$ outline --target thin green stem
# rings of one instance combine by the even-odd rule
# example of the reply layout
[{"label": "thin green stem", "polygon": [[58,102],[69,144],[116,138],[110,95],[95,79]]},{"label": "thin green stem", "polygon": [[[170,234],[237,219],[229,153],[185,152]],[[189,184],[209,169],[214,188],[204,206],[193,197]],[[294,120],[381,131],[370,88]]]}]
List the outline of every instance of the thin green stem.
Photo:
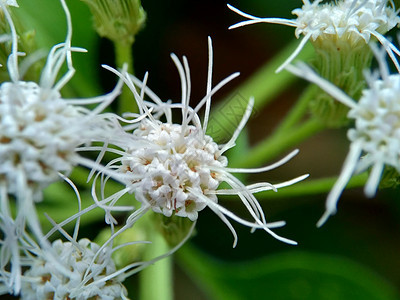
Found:
[{"label": "thin green stem", "polygon": [[[298,44],[297,40],[288,46],[270,61],[262,67],[253,75],[241,85],[236,90],[223,100],[220,103],[213,111],[210,118],[208,131],[211,136],[220,132],[228,138],[231,133],[231,127],[236,126],[241,120],[237,117],[242,115],[246,108],[247,102],[250,97],[254,97],[255,101],[254,110],[259,110],[274,100],[276,96],[284,90],[293,82],[299,78],[284,70],[277,74],[276,70],[294,50]],[[314,51],[312,46],[307,44],[297,58],[306,61],[313,55]]]},{"label": "thin green stem", "polygon": [[[337,180],[337,177],[331,177],[329,178],[323,178],[311,180],[305,180],[301,182],[291,186],[281,189],[276,193],[271,193],[271,191],[261,192],[257,194],[257,199],[269,199],[284,198],[306,196],[326,193],[330,191],[334,184]],[[360,187],[364,186],[368,178],[368,172],[363,173],[359,174],[352,177],[346,186],[346,189]]]},{"label": "thin green stem", "polygon": [[[139,273],[140,279],[139,283],[140,285],[140,294],[139,299],[144,300],[173,300],[173,273],[172,256],[169,256],[144,269]],[[155,227],[152,219],[153,215],[149,213],[142,217],[146,223],[146,236],[147,240],[151,241],[151,244],[147,245],[147,249],[144,251],[143,260],[145,261],[149,261],[163,254],[167,253],[170,249],[166,241],[160,232]]]},{"label": "thin green stem", "polygon": [[290,148],[294,147],[304,140],[320,131],[324,128],[322,124],[317,120],[313,119],[306,121],[301,125],[296,127],[289,131],[284,134],[274,134],[269,138],[263,141],[251,149],[243,158],[240,162],[240,166],[246,166],[246,168],[255,167],[259,167],[263,163],[268,161],[274,158],[278,155]]},{"label": "thin green stem", "polygon": [[[132,44],[124,42],[114,42],[115,49],[116,63],[117,67],[121,68],[125,63],[128,67],[127,71],[131,74],[134,74],[133,61],[132,48]],[[136,102],[132,93],[128,87],[124,85],[120,96],[118,102],[118,113],[121,114],[125,112],[138,112],[138,108]]]},{"label": "thin green stem", "polygon": [[315,85],[309,85],[287,115],[285,117],[279,126],[275,130],[274,134],[278,135],[292,129],[305,115],[308,111],[309,105],[310,100],[314,97],[318,89]]}]

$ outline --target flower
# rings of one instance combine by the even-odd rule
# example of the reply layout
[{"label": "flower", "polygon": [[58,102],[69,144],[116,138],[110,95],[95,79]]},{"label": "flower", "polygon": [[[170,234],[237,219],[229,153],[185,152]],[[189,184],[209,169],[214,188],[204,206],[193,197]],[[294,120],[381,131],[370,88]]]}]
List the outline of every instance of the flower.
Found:
[{"label": "flower", "polygon": [[[120,173],[120,176],[110,175],[115,179],[123,183],[127,188],[105,199],[102,203],[109,202],[109,206],[103,205],[106,212],[112,211],[117,200],[125,193],[133,193],[142,206],[128,218],[128,222],[135,220],[150,209],[167,217],[181,217],[196,221],[201,210],[208,207],[228,226],[234,237],[234,247],[237,242],[236,233],[228,218],[255,229],[263,229],[279,240],[291,244],[296,244],[295,242],[279,236],[269,229],[285,224],[283,222],[267,223],[260,205],[253,194],[265,190],[275,190],[280,187],[292,184],[307,177],[303,176],[275,186],[269,183],[260,183],[246,186],[231,173],[246,173],[263,172],[282,165],[298,152],[293,152],[276,164],[258,169],[236,169],[228,168],[228,159],[222,154],[234,146],[237,138],[250,116],[254,101],[252,97],[241,121],[230,140],[224,145],[219,145],[206,133],[210,111],[211,97],[225,84],[240,74],[234,73],[211,89],[212,65],[212,52],[211,39],[209,39],[209,68],[206,95],[195,108],[189,107],[190,91],[190,70],[186,57],[183,57],[183,65],[173,53],[171,56],[178,70],[181,81],[182,93],[181,103],[162,102],[146,85],[147,73],[143,82],[127,73],[108,68],[122,79],[129,87],[134,95],[140,110],[140,117],[131,124],[121,127],[120,133],[115,133],[109,142],[119,147],[119,149],[106,149],[118,155],[107,167]],[[238,195],[255,222],[250,222],[237,216],[218,203],[217,195]],[[173,123],[173,109],[181,110],[182,116],[181,124]],[[205,105],[205,115],[202,123],[198,112]],[[225,181],[232,189],[217,189]],[[154,102],[142,100],[146,93]],[[136,91],[136,87],[141,90],[140,94]],[[105,181],[101,184],[104,190]],[[138,115],[128,114],[134,117]]]},{"label": "flower", "polygon": [[[4,2],[0,2],[1,7],[10,26],[12,41],[12,50],[7,62],[7,67],[11,80],[0,84],[0,186],[2,198],[2,204],[0,210],[0,229],[4,238],[8,243],[3,244],[3,251],[8,251],[12,255],[1,256],[0,268],[9,267],[7,258],[17,263],[11,263],[12,274],[16,274],[8,283],[17,295],[20,285],[19,280],[21,271],[18,258],[11,258],[19,255],[19,251],[12,251],[18,248],[17,244],[19,237],[25,230],[25,222],[41,246],[51,246],[45,241],[33,202],[42,201],[42,190],[50,184],[69,174],[75,165],[80,164],[92,168],[97,167],[96,163],[79,155],[78,147],[83,144],[98,140],[104,140],[108,129],[113,127],[112,115],[100,114],[105,107],[120,93],[121,83],[110,93],[106,95],[87,99],[63,99],[59,91],[71,78],[75,71],[72,65],[71,56],[72,50],[81,52],[84,50],[71,47],[72,28],[70,15],[64,0],[60,0],[67,18],[67,36],[65,42],[54,46],[48,55],[46,64],[43,69],[39,83],[23,81],[19,75],[18,56],[22,55],[18,50],[18,37],[11,17]],[[16,201],[16,211],[15,216],[11,213],[8,195]],[[66,61],[68,71],[56,82],[60,70]],[[80,105],[100,103],[95,109],[90,110]]]},{"label": "flower", "polygon": [[353,174],[363,172],[371,168],[368,180],[365,185],[364,192],[367,197],[373,197],[376,193],[385,165],[393,167],[400,172],[400,74],[390,74],[385,59],[385,53],[372,47],[380,67],[380,77],[375,73],[364,73],[369,87],[363,90],[361,98],[357,101],[352,99],[338,88],[318,75],[304,64],[300,64],[296,67],[290,65],[286,67],[289,71],[314,83],[342,103],[350,108],[348,118],[354,120],[354,127],[348,130],[347,136],[351,143],[349,152],[343,166],[339,177],[327,198],[326,205],[326,211],[317,224],[319,226],[323,225],[329,216],[335,214],[338,200],[346,185]]},{"label": "flower", "polygon": [[82,239],[77,242],[64,242],[57,240],[52,243],[52,248],[58,260],[63,262],[63,266],[68,272],[59,269],[57,265],[40,256],[32,257],[31,265],[24,274],[24,279],[21,291],[21,299],[25,300],[48,299],[70,299],[83,300],[90,299],[91,297],[111,300],[116,299],[127,299],[127,292],[117,276],[113,276],[116,271],[115,265],[111,258],[111,252],[108,247],[103,248],[87,239]]},{"label": "flower", "polygon": [[400,20],[395,9],[392,1],[384,0],[340,0],[330,3],[321,4],[322,0],[316,0],[311,3],[309,0],[303,0],[303,6],[291,12],[298,17],[292,20],[280,18],[260,18],[244,13],[228,4],[228,7],[233,11],[250,20],[238,23],[230,27],[230,29],[261,22],[279,24],[290,26],[296,28],[295,34],[297,38],[304,36],[298,47],[288,59],[278,68],[277,72],[279,72],[295,58],[302,49],[308,40],[310,39],[315,48],[322,47],[326,44],[334,43],[338,49],[347,48],[350,50],[369,43],[372,37],[379,41],[386,50],[392,60],[395,64],[398,70],[400,70],[400,66],[395,58],[394,54],[400,56],[400,52],[388,39],[384,37],[384,34],[399,24]]},{"label": "flower", "polygon": [[[134,257],[134,261],[128,259],[118,268],[115,258],[121,255],[129,256],[133,246],[151,243],[146,241],[132,241],[132,236],[128,241],[120,234],[130,227],[126,226],[117,230],[112,224],[108,230],[103,231],[104,239],[101,245],[84,238],[78,241],[81,216],[92,207],[88,207],[58,224],[49,218],[54,227],[46,235],[47,239],[55,233],[63,235],[68,241],[57,240],[52,243],[50,249],[44,249],[28,238],[21,245],[20,249],[24,254],[23,260],[24,270],[21,280],[22,284],[20,297],[24,300],[49,299],[61,300],[70,299],[80,300],[93,299],[103,299],[107,300],[118,299],[128,300],[126,290],[122,283],[127,278],[137,273],[174,253],[192,236],[194,229],[194,222],[179,243],[164,253],[155,257],[150,256],[148,261],[135,261],[139,257]],[[75,220],[74,233],[71,237],[63,228],[67,223]],[[2,277],[0,277],[0,295],[8,292],[2,284]],[[133,233],[125,231],[127,235]]]}]

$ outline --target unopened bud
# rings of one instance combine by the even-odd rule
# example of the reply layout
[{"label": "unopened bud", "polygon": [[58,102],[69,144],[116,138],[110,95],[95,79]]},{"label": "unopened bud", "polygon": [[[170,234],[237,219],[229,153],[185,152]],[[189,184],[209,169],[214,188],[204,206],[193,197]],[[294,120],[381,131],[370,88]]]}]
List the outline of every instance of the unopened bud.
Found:
[{"label": "unopened bud", "polygon": [[133,44],[136,33],[144,26],[146,15],[140,0],[81,0],[88,5],[92,13],[94,22],[94,26],[96,30],[101,37],[105,37],[115,42],[123,42],[127,44]]}]

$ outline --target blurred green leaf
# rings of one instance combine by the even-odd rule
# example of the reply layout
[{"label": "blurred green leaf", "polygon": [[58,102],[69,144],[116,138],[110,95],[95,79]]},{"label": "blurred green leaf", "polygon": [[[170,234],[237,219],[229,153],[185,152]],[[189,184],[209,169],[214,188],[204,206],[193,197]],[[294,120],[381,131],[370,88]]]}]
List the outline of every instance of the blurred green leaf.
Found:
[{"label": "blurred green leaf", "polygon": [[[100,68],[97,62],[97,46],[98,36],[92,28],[91,16],[87,7],[79,1],[66,1],[72,16],[73,30],[72,46],[85,48],[90,53],[77,53],[73,54],[74,67],[78,70],[68,86],[73,88],[65,91],[75,97],[78,95],[82,97],[97,96],[100,92],[98,72]],[[56,44],[61,43],[65,40],[67,29],[65,15],[59,1],[51,0],[32,1],[30,0],[20,0],[18,9],[13,10],[25,27],[36,31],[36,40],[40,48],[48,50]]]},{"label": "blurred green leaf", "polygon": [[[289,72],[281,72],[277,74],[276,69],[291,55],[298,45],[298,41],[295,40],[264,65],[232,93],[220,102],[213,110],[210,117],[207,133],[218,141],[232,134],[234,130],[239,123],[242,116],[246,109],[249,97],[254,97],[255,101],[253,111],[253,115],[273,101],[287,86],[299,79]],[[312,56],[314,52],[312,46],[307,44],[297,58],[306,61]]]},{"label": "blurred green leaf", "polygon": [[[52,224],[48,221],[44,213],[50,216],[55,221],[59,223],[72,216],[78,213],[78,202],[76,194],[71,187],[70,188],[66,182],[56,182],[44,190],[44,201],[37,204],[38,215],[45,233],[52,228]],[[80,221],[81,225],[88,225],[96,221],[104,219],[104,211],[98,208],[96,208],[84,214]],[[80,193],[82,204],[83,209],[95,203],[94,202],[89,191],[84,191]],[[72,229],[75,224],[76,219],[62,227],[68,231]]]},{"label": "blurred green leaf", "polygon": [[325,299],[329,300],[342,299],[378,299],[382,300],[399,299],[396,289],[378,275],[359,263],[339,256],[324,255],[316,253],[293,251],[272,255],[252,261],[237,263],[228,263],[215,260],[191,246],[186,245],[178,254],[182,266],[199,285],[207,291],[212,299],[247,299]]}]

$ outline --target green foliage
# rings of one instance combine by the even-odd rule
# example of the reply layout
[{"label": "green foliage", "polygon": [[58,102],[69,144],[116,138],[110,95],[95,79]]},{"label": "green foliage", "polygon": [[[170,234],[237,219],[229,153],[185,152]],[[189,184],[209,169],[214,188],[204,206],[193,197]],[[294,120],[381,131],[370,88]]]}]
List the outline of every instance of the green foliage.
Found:
[{"label": "green foliage", "polygon": [[297,251],[284,252],[279,254],[267,256],[263,258],[236,263],[229,263],[217,261],[194,248],[187,245],[180,253],[179,257],[183,268],[196,278],[196,282],[210,294],[210,298],[219,300],[230,299],[240,300],[265,299],[285,299],[289,300],[306,299],[324,299],[328,300],[351,299],[391,300],[399,299],[399,295],[394,287],[378,275],[366,267],[348,259],[338,256],[333,256],[316,253]]},{"label": "green foliage", "polygon": [[[97,60],[98,52],[98,38],[95,32],[92,28],[89,11],[84,4],[77,1],[68,1],[68,5],[72,15],[73,31],[72,46],[80,47],[86,49],[89,53],[77,53],[73,54],[73,60],[76,67],[77,71],[69,84],[63,91],[65,96],[76,97],[92,97],[101,94],[99,71],[100,69],[100,64]],[[14,13],[19,19],[24,28],[29,28],[35,32],[35,39],[38,49],[42,49],[47,52],[54,44],[64,42],[66,33],[66,20],[60,5],[59,1],[47,0],[36,1],[24,0],[19,0],[20,8],[14,9]]]}]

